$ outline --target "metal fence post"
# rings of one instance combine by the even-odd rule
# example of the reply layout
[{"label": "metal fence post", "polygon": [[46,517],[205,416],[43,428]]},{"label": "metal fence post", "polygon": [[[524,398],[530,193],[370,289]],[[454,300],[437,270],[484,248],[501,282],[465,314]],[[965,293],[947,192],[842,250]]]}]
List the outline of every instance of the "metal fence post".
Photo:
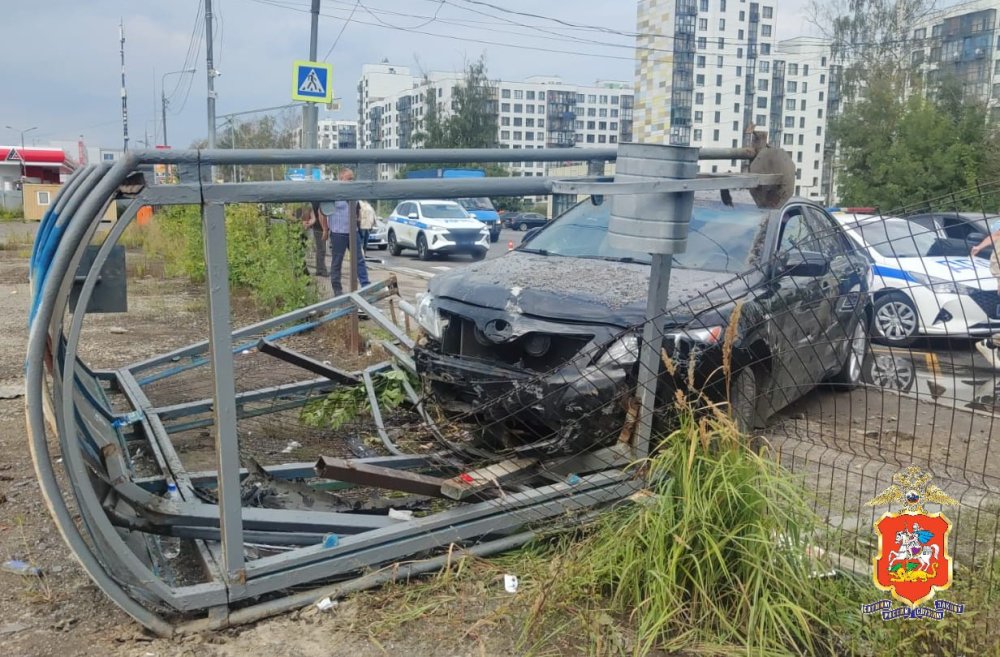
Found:
[{"label": "metal fence post", "polygon": [[211,203],[203,206],[204,247],[209,300],[210,349],[213,379],[213,402],[216,456],[217,460],[221,541],[224,571],[230,589],[245,586],[245,579],[242,510],[240,490],[240,461],[231,331],[230,324],[230,300],[224,204]]},{"label": "metal fence post", "polygon": [[[639,361],[638,390],[640,409],[634,446],[635,456],[640,459],[649,453],[664,333],[665,313],[668,300],[672,255],[685,250],[694,197],[693,191],[651,194],[617,195],[612,197],[608,242],[611,247],[652,254],[648,299]],[[696,177],[698,168],[698,148],[628,143],[620,144],[615,177],[616,182],[638,182],[664,178],[687,179]]]}]

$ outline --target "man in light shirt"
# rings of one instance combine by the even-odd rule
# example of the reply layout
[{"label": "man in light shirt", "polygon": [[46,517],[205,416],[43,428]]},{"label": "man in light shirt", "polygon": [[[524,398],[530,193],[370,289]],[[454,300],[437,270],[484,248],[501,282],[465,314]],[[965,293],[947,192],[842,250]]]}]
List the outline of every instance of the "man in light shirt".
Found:
[{"label": "man in light shirt", "polygon": [[[363,287],[370,284],[367,268],[358,234],[350,235],[353,214],[353,225],[358,226],[359,201],[338,201],[320,204],[327,221],[332,259],[330,266],[330,276],[334,296],[343,295],[342,274],[342,267],[345,256],[353,241],[354,259],[357,263],[359,285]],[[350,182],[355,178],[352,169],[345,168],[340,171],[338,179],[343,182]]]}]

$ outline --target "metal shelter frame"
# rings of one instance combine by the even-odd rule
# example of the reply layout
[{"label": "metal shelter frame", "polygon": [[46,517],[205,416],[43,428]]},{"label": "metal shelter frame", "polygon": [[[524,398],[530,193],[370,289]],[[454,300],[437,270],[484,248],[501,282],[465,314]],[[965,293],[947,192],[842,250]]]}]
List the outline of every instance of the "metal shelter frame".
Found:
[{"label": "metal shelter frame", "polygon": [[[323,595],[340,594],[442,566],[441,558],[432,558],[389,572],[362,573],[455,544],[481,555],[509,549],[532,538],[531,523],[595,509],[626,498],[644,485],[626,465],[648,453],[648,427],[632,445],[546,463],[547,478],[491,498],[476,498],[446,510],[410,520],[393,520],[386,515],[242,507],[238,419],[302,406],[310,393],[364,383],[371,400],[380,436],[391,456],[343,461],[324,457],[317,463],[292,463],[266,468],[269,475],[281,479],[319,477],[351,486],[391,480],[395,490],[431,495],[438,483],[429,475],[454,476],[463,472],[462,450],[446,448],[433,463],[427,456],[402,453],[389,441],[374,394],[373,375],[395,368],[415,370],[409,353],[414,341],[374,304],[397,294],[392,279],[237,330],[232,330],[224,209],[227,203],[280,202],[586,193],[613,197],[613,216],[656,223],[664,202],[674,203],[669,223],[685,229],[691,215],[687,198],[696,190],[776,187],[785,179],[777,172],[695,178],[696,149],[641,146],[660,150],[653,159],[685,160],[681,175],[667,176],[657,164],[638,165],[646,175],[562,181],[546,177],[325,182],[216,183],[209,178],[212,167],[231,164],[338,164],[614,160],[620,156],[616,149],[345,151],[307,150],[226,150],[130,151],[116,164],[83,167],[67,182],[40,227],[31,258],[32,305],[26,371],[29,442],[37,478],[58,529],[91,578],[116,604],[152,631],[162,636],[246,622],[308,603]],[[86,309],[113,248],[142,206],[193,204],[201,206],[209,317],[208,339],[141,362],[111,370],[92,370],[78,357]],[[384,343],[394,360],[349,373],[284,351],[281,341],[362,309],[393,336]],[[233,355],[253,347],[319,375],[312,380],[236,393]],[[211,368],[212,397],[156,408],[143,388],[199,366]],[[157,559],[156,534],[193,539],[206,578],[197,584],[178,585]],[[197,427],[211,427],[217,461],[214,472],[188,473],[171,441],[171,434]],[[84,271],[78,271],[109,203],[125,198],[128,205]],[[670,258],[655,257],[649,312],[666,300]],[[129,453],[138,443],[151,449],[161,475],[136,477]],[[142,173],[154,164],[177,165],[179,185],[147,185]],[[294,549],[247,562],[246,543],[285,545]],[[640,382],[645,427],[655,394],[656,377]],[[757,152],[735,149],[701,153],[701,158],[752,159]],[[647,334],[642,358],[657,359],[663,335]],[[66,492],[58,481],[51,440],[57,442],[69,484]],[[105,391],[123,394],[131,411],[114,412]],[[174,504],[160,496],[169,482],[176,482],[183,502]],[[213,486],[218,494],[214,505],[195,495],[195,486]],[[406,394],[433,431],[434,423],[409,385]],[[619,147],[635,162],[649,157],[625,143]],[[80,285],[74,313],[68,310],[73,285]],[[63,495],[70,492],[79,521]],[[212,419],[192,419],[210,411]]]}]

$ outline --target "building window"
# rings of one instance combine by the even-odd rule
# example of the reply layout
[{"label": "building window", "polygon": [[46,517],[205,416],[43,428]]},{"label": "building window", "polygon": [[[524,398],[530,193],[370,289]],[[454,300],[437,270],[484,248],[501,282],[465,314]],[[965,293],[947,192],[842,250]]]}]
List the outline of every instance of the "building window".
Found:
[{"label": "building window", "polygon": [[501,139],[505,140],[509,140],[511,136],[511,134],[509,130],[505,130],[501,131]]},{"label": "building window", "polygon": [[583,142],[583,135],[581,134],[576,134],[575,136],[575,140],[578,144],[579,143]]},{"label": "building window", "polygon": [[784,116],[784,128],[794,128],[795,120],[793,116]]},{"label": "building window", "polygon": [[513,124],[515,127],[519,127],[523,125],[523,119],[520,117],[514,117]]},{"label": "building window", "polygon": [[818,153],[820,152],[820,145],[821,144],[817,143],[814,148],[815,152]]},{"label": "building window", "polygon": [[822,91],[820,91],[818,95],[818,99],[819,101],[823,101],[824,99],[824,92]]},{"label": "building window", "polygon": [[758,90],[764,92],[768,91],[769,85],[769,80],[766,78],[762,78],[758,80]]},{"label": "building window", "polygon": [[800,109],[801,111],[805,111],[806,109],[806,100],[804,99],[803,98],[800,102]]},{"label": "building window", "polygon": [[[613,105],[619,105],[619,96],[611,96],[610,99],[610,103]],[[618,110],[614,110],[612,111],[616,111]]]},{"label": "building window", "polygon": [[612,143],[617,143],[618,139],[616,135],[611,135],[609,139],[609,142]]},{"label": "building window", "polygon": [[769,73],[770,69],[770,62],[765,60],[759,63],[759,69],[761,73]]},{"label": "building window", "polygon": [[740,12],[739,10],[738,20],[741,22],[745,22],[745,11],[741,10]]},{"label": "building window", "polygon": [[537,127],[542,128],[544,128],[544,119],[538,119],[537,122]]},{"label": "building window", "polygon": [[725,47],[725,38],[723,37],[719,37],[718,39],[717,46],[719,50],[723,50]]},{"label": "building window", "polygon": [[932,26],[932,31],[931,33],[932,37],[937,37],[941,36],[943,28],[943,24],[937,24]]},{"label": "building window", "polygon": [[501,98],[508,99],[511,97],[511,91],[512,90],[505,88],[501,90]]},{"label": "building window", "polygon": [[697,48],[703,50],[707,48],[707,38],[705,37],[698,37],[697,40]]},{"label": "building window", "polygon": [[604,134],[598,136],[598,143],[606,143],[606,135],[602,135]]},{"label": "building window", "polygon": [[42,206],[48,206],[50,203],[50,193],[47,191],[36,191],[36,201],[37,205]]},{"label": "building window", "polygon": [[722,75],[717,75],[716,78],[716,85],[717,87],[722,86]]},{"label": "building window", "polygon": [[734,92],[738,97],[741,93],[741,85],[737,84],[734,89]]},{"label": "building window", "polygon": [[736,69],[736,75],[737,77],[741,77],[742,75],[742,66],[737,66]]},{"label": "building window", "polygon": [[590,94],[592,95],[588,95],[588,103],[593,104],[597,103],[597,96],[594,94]]},{"label": "building window", "polygon": [[501,125],[504,126],[510,126],[511,122],[511,121],[510,117],[501,117]]},{"label": "building window", "polygon": [[525,127],[535,127],[535,120],[531,118],[529,118],[525,120]]},{"label": "building window", "polygon": [[720,18],[719,21],[719,28],[720,32],[725,30],[726,23],[724,18]]},{"label": "building window", "polygon": [[606,95],[601,95],[598,101],[602,104],[607,104],[608,102],[608,96]]},{"label": "building window", "polygon": [[998,83],[993,85],[993,89],[992,94],[994,98],[996,98],[1000,99],[1000,83]]},{"label": "building window", "polygon": [[701,111],[695,111],[694,114],[694,121],[695,123],[699,123],[703,122],[703,112]]},{"label": "building window", "polygon": [[793,145],[794,141],[794,136],[791,134],[787,134],[787,133],[783,135],[783,144],[786,145]]},{"label": "building window", "polygon": [[595,143],[595,136],[591,134],[586,136],[586,142],[589,143]]},{"label": "building window", "polygon": [[[742,59],[743,57],[743,48],[738,46],[736,55],[737,59]],[[741,73],[737,73],[738,76]],[[742,67],[737,67],[738,69]]]},{"label": "building window", "polygon": [[534,133],[530,131],[529,131],[525,133],[525,140],[528,141],[533,141],[534,139]]},{"label": "building window", "polygon": [[764,55],[770,55],[771,53],[771,44],[767,43],[763,43],[762,45],[761,43],[761,54]]},{"label": "building window", "polygon": [[767,98],[765,97],[758,97],[756,102],[757,108],[762,109],[766,109],[767,107]]},{"label": "building window", "polygon": [[587,109],[587,116],[590,117],[596,117],[597,113],[596,112],[596,108],[592,107]]},{"label": "building window", "polygon": [[734,103],[734,107],[733,111],[738,114],[740,111],[740,104],[738,103]]},{"label": "building window", "polygon": [[717,111],[714,114],[714,123],[718,124],[719,123],[721,122],[721,112]]},{"label": "building window", "polygon": [[822,119],[823,117],[823,111],[821,108],[817,110],[817,117],[818,119]]},{"label": "building window", "polygon": [[726,0],[720,0],[720,11],[725,12],[726,10]]},{"label": "building window", "polygon": [[598,123],[598,129],[601,130],[607,130],[607,122],[605,121],[601,121],[599,122]]},{"label": "building window", "polygon": [[801,164],[803,160],[803,156],[801,151],[800,151],[796,153],[796,162]]},{"label": "building window", "polygon": [[803,68],[803,75],[808,77],[809,73],[809,65],[804,63]]},{"label": "building window", "polygon": [[764,6],[762,10],[762,17],[765,19],[771,19],[773,16],[773,7],[768,6]]},{"label": "building window", "polygon": [[584,122],[579,120],[575,122],[575,129],[580,130],[584,129]]},{"label": "building window", "polygon": [[799,121],[799,127],[800,129],[804,129],[805,125],[805,118],[800,116]]},{"label": "building window", "polygon": [[716,93],[715,96],[715,104],[717,105],[721,104],[722,100],[722,94],[720,93]]},{"label": "building window", "polygon": [[610,116],[611,118],[615,118],[619,117],[619,110],[617,109],[611,109],[610,112]]},{"label": "building window", "polygon": [[709,11],[709,4],[708,0],[700,0],[699,5],[699,10],[703,12],[705,12]]},{"label": "building window", "polygon": [[821,66],[825,68],[827,65],[827,59],[824,55],[821,59]]},{"label": "building window", "polygon": [[516,113],[523,113],[523,105],[518,103],[513,105],[513,111]]},{"label": "building window", "polygon": [[761,33],[763,37],[770,37],[772,34],[772,26],[768,24],[761,25]]},{"label": "building window", "polygon": [[708,27],[708,18],[699,18],[698,21],[698,31],[707,31]]},{"label": "building window", "polygon": [[524,91],[519,89],[518,90],[514,90],[514,99],[523,100],[524,98]]},{"label": "building window", "polygon": [[523,136],[521,131],[514,131],[513,134],[513,138],[516,140],[522,140]]},{"label": "building window", "polygon": [[699,143],[702,139],[702,130],[700,129],[696,129],[694,130],[693,131],[693,140],[695,141],[699,141]]},{"label": "building window", "polygon": [[694,103],[697,105],[703,105],[704,103],[704,94],[700,92],[696,92],[695,95]]},{"label": "building window", "polygon": [[787,82],[787,92],[792,93],[793,93],[797,92],[798,86],[797,82],[795,81],[791,81],[791,80]]},{"label": "building window", "polygon": [[577,94],[577,103],[584,103],[586,99],[585,95],[583,94]]},{"label": "building window", "polygon": [[798,75],[798,63],[789,63],[787,67],[787,71],[789,76],[793,76]]},{"label": "building window", "polygon": [[719,55],[718,57],[717,55],[717,68],[721,68],[724,64],[724,60],[723,56]]},{"label": "building window", "polygon": [[807,93],[808,89],[808,83],[809,82],[803,81],[801,86],[801,90],[803,93]]},{"label": "building window", "polygon": [[526,99],[529,100],[535,100],[535,91],[531,90],[530,90],[526,92]]},{"label": "building window", "polygon": [[720,130],[717,129],[713,130],[713,141],[718,143],[719,139],[719,131]]},{"label": "building window", "polygon": [[610,127],[611,130],[616,131],[618,130],[618,126],[619,127],[617,122],[611,122],[609,127]]},{"label": "building window", "polygon": [[696,59],[696,67],[699,68],[705,68],[706,64],[706,57],[703,55],[699,55]]},{"label": "building window", "polygon": [[733,121],[732,126],[733,131],[739,131],[739,125],[738,121]]},{"label": "building window", "polygon": [[596,129],[596,122],[594,121],[588,121],[586,126],[588,130],[592,130]]},{"label": "building window", "polygon": [[796,104],[794,99],[790,98],[786,100],[785,105],[785,109],[789,111],[794,111],[795,109]]},{"label": "building window", "polygon": [[511,107],[510,103],[502,103],[501,106],[501,111],[506,112],[510,112],[511,108]]},{"label": "building window", "polygon": [[758,127],[766,127],[767,123],[767,119],[766,115],[760,114],[756,116],[756,120],[755,122]]}]

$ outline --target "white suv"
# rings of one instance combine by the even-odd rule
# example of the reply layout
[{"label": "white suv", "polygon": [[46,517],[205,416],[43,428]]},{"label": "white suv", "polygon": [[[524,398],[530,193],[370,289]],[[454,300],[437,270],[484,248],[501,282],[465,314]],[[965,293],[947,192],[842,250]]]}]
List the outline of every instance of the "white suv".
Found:
[{"label": "white suv", "polygon": [[401,201],[388,219],[388,247],[392,255],[399,255],[404,248],[415,249],[420,260],[429,260],[434,254],[468,253],[476,260],[484,258],[489,248],[489,228],[470,214],[457,202],[443,200]]}]

